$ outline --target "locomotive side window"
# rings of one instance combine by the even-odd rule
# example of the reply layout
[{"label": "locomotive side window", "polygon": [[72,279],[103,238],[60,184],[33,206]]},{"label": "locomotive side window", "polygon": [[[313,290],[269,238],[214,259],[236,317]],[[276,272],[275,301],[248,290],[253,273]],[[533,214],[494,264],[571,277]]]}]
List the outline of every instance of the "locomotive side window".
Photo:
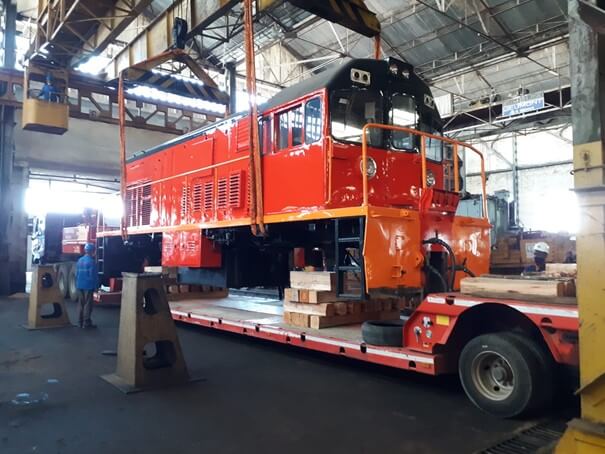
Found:
[{"label": "locomotive side window", "polygon": [[305,123],[304,127],[305,135],[305,144],[311,144],[317,142],[321,137],[322,122],[321,99],[318,97],[307,102],[305,106]]},{"label": "locomotive side window", "polygon": [[272,121],[271,117],[263,117],[259,126],[259,138],[261,150],[261,154],[270,154],[272,150]]},{"label": "locomotive side window", "polygon": [[303,141],[303,107],[301,105],[279,114],[278,113],[277,128],[277,138],[278,150],[282,150],[292,146],[302,145]]},{"label": "locomotive side window", "polygon": [[289,111],[290,115],[290,125],[292,133],[292,146],[302,145],[303,141],[303,132],[302,128],[303,124],[303,110],[301,105]]},{"label": "locomotive side window", "polygon": [[277,139],[278,149],[280,150],[288,148],[289,142],[288,111],[278,114],[278,122]]},{"label": "locomotive side window", "polygon": [[[416,106],[414,100],[411,96],[398,94],[393,96],[391,102],[391,108],[389,118],[391,125],[412,128],[416,128],[417,120]],[[402,150],[410,150],[414,149],[415,135],[402,131],[392,131],[391,136],[391,143],[394,148]]]},{"label": "locomotive side window", "polygon": [[[332,95],[330,107],[331,111],[331,124],[332,134],[335,139],[351,142],[361,143],[361,138],[362,128],[368,123],[383,123],[383,100],[382,95],[378,92],[373,90],[357,89],[345,89],[343,90],[336,90]],[[368,144],[373,146],[382,147],[382,131],[375,129],[371,129],[368,134]]]}]

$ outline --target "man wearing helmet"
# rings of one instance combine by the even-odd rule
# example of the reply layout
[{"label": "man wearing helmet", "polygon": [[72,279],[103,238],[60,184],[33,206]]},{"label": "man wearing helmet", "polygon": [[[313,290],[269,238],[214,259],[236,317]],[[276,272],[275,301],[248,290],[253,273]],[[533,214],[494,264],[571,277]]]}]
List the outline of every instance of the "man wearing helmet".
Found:
[{"label": "man wearing helmet", "polygon": [[85,255],[80,258],[76,265],[76,286],[78,291],[79,313],[79,326],[82,328],[93,328],[97,327],[91,322],[91,316],[93,305],[93,293],[98,287],[98,270],[94,257],[95,247],[92,243],[87,243],[84,248]]},{"label": "man wearing helmet", "polygon": [[533,249],[534,259],[534,264],[530,265],[525,268],[523,273],[540,272],[545,271],[546,265],[546,260],[548,256],[550,248],[548,244],[544,242],[539,242],[534,245]]}]

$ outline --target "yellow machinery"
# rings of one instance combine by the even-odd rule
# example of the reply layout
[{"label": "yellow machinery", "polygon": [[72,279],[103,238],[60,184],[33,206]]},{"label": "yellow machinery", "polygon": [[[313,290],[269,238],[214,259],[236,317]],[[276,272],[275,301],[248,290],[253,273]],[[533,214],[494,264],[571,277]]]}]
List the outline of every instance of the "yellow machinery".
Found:
[{"label": "yellow machinery", "polygon": [[41,66],[31,61],[24,72],[24,93],[22,117],[22,128],[28,130],[60,135],[66,132],[68,128],[69,106],[67,100],[68,72],[63,69]]},{"label": "yellow machinery", "polygon": [[605,10],[597,0],[569,0],[568,6],[570,38],[569,43],[571,62],[572,116],[574,152],[574,171],[575,189],[581,209],[581,227],[577,237],[577,251],[578,271],[577,288],[580,322],[579,338],[580,354],[580,376],[581,418],[572,420],[557,447],[557,454],[588,454],[605,453],[605,287],[602,282],[605,271],[605,55]]}]

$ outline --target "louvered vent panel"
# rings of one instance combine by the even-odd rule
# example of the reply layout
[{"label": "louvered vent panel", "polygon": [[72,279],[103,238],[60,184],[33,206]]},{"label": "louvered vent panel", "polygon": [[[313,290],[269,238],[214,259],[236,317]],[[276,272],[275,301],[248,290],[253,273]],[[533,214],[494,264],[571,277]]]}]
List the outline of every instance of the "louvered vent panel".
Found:
[{"label": "louvered vent panel", "polygon": [[191,199],[191,206],[192,212],[201,212],[203,205],[204,201],[203,192],[203,183],[199,182],[194,183],[192,190]]},{"label": "louvered vent panel", "polygon": [[152,207],[151,200],[151,185],[147,185],[140,188],[141,194],[141,202],[140,206],[141,210],[140,217],[141,224],[146,226],[150,225],[151,211]]},{"label": "louvered vent panel", "polygon": [[130,189],[126,190],[125,204],[126,218],[127,226],[134,226],[134,220],[136,216],[136,209],[135,200],[136,202],[135,194],[136,190]]},{"label": "louvered vent panel", "polygon": [[229,207],[235,208],[239,208],[241,205],[241,194],[242,190],[241,181],[241,172],[230,174],[229,181],[229,198],[228,203]]},{"label": "louvered vent panel", "polygon": [[222,209],[227,208],[228,204],[228,182],[227,178],[222,178],[218,180],[217,195],[217,208]]},{"label": "louvered vent panel", "polygon": [[182,189],[181,200],[181,220],[187,220],[189,213],[190,192],[190,188],[187,184],[185,187],[184,185]]},{"label": "louvered vent panel", "polygon": [[238,123],[237,130],[237,151],[247,150],[249,147],[250,138],[249,121],[243,120]]},{"label": "louvered vent panel", "polygon": [[204,192],[203,197],[204,211],[208,212],[212,210],[213,208],[213,199],[214,193],[213,182],[211,181],[207,181],[209,182],[204,183]]}]

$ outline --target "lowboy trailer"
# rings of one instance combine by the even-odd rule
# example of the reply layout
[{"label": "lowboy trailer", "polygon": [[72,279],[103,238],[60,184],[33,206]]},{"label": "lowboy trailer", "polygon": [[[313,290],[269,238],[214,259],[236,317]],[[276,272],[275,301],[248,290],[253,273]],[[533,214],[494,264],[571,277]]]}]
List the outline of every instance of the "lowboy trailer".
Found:
[{"label": "lowboy trailer", "polygon": [[391,327],[402,330],[403,346],[399,347],[371,345],[363,341],[362,328],[359,324],[326,328],[319,330],[293,327],[283,323],[281,307],[276,301],[264,304],[257,298],[237,296],[214,300],[194,300],[171,303],[172,317],[177,321],[280,343],[400,369],[431,375],[458,374],[467,395],[476,406],[489,413],[501,417],[512,417],[547,407],[568,377],[573,376],[578,366],[578,311],[574,298],[557,298],[555,302],[480,297],[457,293],[441,293],[428,295],[401,327]]}]

